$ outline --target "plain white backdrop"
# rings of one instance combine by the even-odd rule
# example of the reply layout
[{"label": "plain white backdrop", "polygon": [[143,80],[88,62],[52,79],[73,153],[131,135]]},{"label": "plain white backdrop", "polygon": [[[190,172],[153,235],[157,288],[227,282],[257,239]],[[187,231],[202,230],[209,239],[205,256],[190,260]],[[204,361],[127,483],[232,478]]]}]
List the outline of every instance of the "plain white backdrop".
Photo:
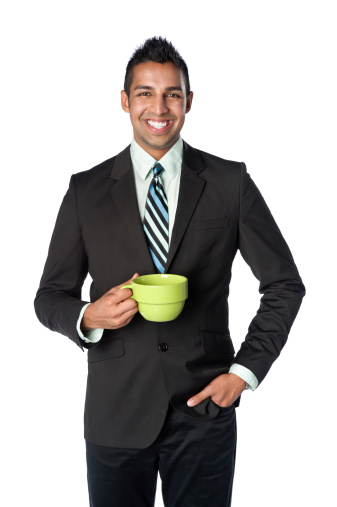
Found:
[{"label": "plain white backdrop", "polygon": [[[336,506],[334,457],[337,451],[335,434],[336,366],[336,227],[336,36],[333,1],[262,1],[154,2],[130,1],[124,4],[111,1],[37,1],[4,3],[0,13],[1,77],[1,298],[1,443],[2,479],[1,504],[5,506],[66,507],[88,506],[83,419],[87,364],[85,354],[67,338],[45,329],[35,317],[33,305],[59,206],[68,187],[71,174],[85,170],[118,153],[131,141],[132,132],[129,117],[121,110],[120,97],[126,64],[134,49],[150,36],[161,35],[172,41],[188,64],[194,101],[181,135],[192,146],[231,160],[244,161],[251,176],[260,189],[290,247],[308,292],[281,355],[256,391],[243,393],[241,405],[237,410],[238,445],[232,507]],[[258,282],[238,252],[234,263],[230,299],[230,330],[237,350],[259,306]],[[161,482],[158,476],[156,507],[162,507]],[[83,299],[88,298],[88,280],[83,290]]]}]

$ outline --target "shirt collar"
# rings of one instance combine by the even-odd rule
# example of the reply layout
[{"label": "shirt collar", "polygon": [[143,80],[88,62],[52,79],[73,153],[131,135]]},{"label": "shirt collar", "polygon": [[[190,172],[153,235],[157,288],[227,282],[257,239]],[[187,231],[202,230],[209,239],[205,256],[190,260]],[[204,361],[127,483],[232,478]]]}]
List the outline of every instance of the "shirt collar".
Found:
[{"label": "shirt collar", "polygon": [[[133,138],[130,147],[130,153],[133,166],[143,180],[145,180],[153,166],[158,161],[145,151]],[[174,178],[181,167],[183,152],[183,142],[180,136],[176,142],[171,148],[159,161],[164,168],[170,179]]]}]

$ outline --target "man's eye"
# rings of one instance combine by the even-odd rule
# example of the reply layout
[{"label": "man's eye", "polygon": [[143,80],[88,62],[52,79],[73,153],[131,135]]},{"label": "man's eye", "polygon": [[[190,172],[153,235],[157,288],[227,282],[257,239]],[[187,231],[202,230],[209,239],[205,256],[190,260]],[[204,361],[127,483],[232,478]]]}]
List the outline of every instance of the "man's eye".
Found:
[{"label": "man's eye", "polygon": [[143,92],[138,95],[142,96],[149,95],[151,94],[148,92]]},{"label": "man's eye", "polygon": [[168,94],[168,96],[176,98],[180,98],[180,95],[179,95],[175,93],[172,93]]}]

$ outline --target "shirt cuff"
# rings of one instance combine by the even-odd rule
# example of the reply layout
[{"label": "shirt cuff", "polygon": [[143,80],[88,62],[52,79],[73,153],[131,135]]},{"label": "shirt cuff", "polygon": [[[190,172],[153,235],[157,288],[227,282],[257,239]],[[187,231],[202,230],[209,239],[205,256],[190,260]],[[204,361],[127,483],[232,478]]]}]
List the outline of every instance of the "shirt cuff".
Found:
[{"label": "shirt cuff", "polygon": [[100,328],[94,329],[85,333],[85,336],[82,332],[80,328],[81,323],[85,309],[89,306],[90,302],[82,307],[77,323],[76,329],[79,336],[85,343],[95,343],[99,341],[102,337],[104,330],[105,329]]},{"label": "shirt cuff", "polygon": [[258,381],[255,375],[247,368],[239,364],[235,363],[234,362],[230,368],[229,373],[233,373],[235,374],[244,380],[245,380],[247,389],[254,390],[256,389],[258,385]]}]

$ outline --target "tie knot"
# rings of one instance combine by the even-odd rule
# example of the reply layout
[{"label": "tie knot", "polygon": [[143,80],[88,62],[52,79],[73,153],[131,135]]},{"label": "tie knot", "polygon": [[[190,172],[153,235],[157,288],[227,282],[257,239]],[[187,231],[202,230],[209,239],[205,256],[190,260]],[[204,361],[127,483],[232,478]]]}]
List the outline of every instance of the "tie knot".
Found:
[{"label": "tie knot", "polygon": [[162,172],[164,169],[162,165],[159,162],[155,164],[153,168],[153,173],[154,177],[160,176]]}]

